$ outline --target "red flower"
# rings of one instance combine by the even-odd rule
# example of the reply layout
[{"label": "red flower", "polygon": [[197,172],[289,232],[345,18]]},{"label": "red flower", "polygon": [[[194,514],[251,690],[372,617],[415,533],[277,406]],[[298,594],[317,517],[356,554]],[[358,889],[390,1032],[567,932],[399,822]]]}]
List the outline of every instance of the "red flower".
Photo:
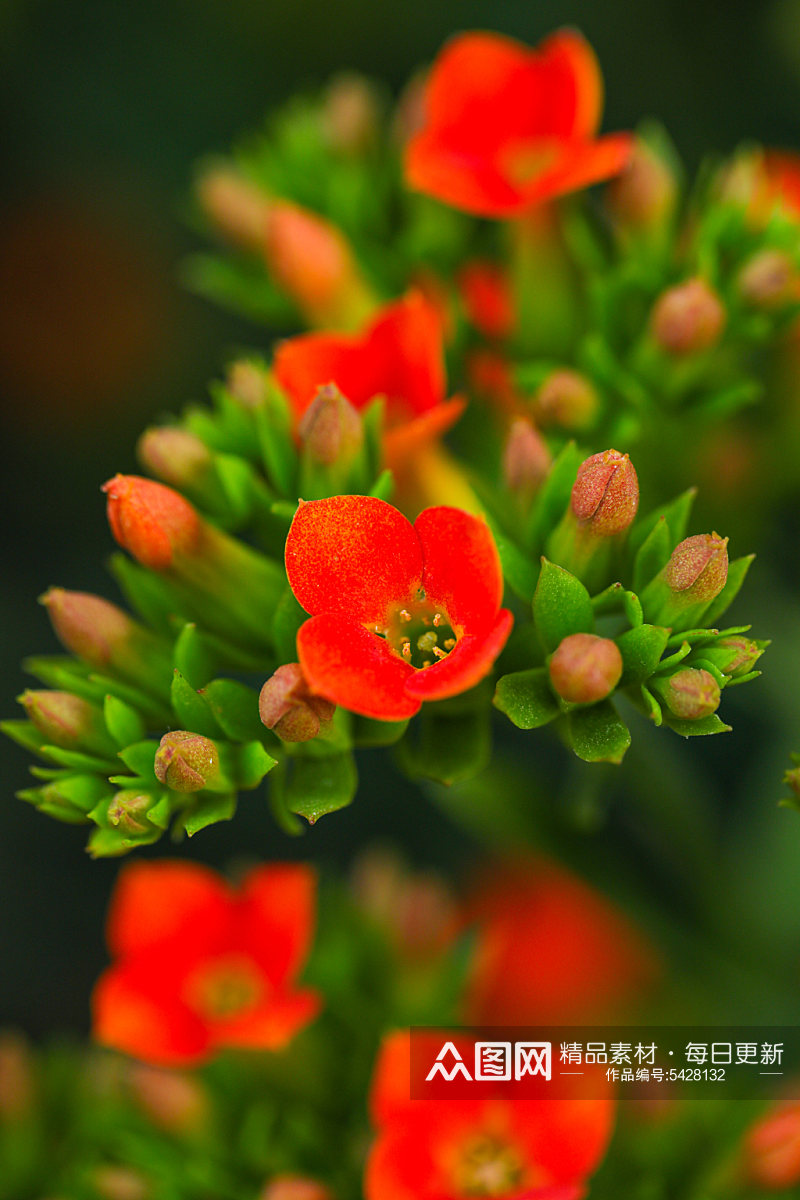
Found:
[{"label": "red flower", "polygon": [[625,167],[632,149],[632,137],[624,133],[596,139],[602,105],[602,81],[593,51],[578,33],[563,30],[549,37],[537,51],[495,33],[466,33],[451,40],[434,63],[425,93],[426,123],[407,146],[406,172],[409,185],[464,211],[491,217],[516,216],[535,204],[616,175]]},{"label": "red flower", "polygon": [[498,554],[485,522],[456,508],[436,507],[424,510],[413,525],[397,510],[383,500],[362,496],[339,496],[299,505],[286,542],[286,569],[293,593],[312,618],[300,628],[297,640],[300,663],[312,690],[352,711],[377,719],[400,720],[415,714],[424,700],[439,700],[468,690],[487,674],[509,635],[513,617],[501,607],[503,583]]},{"label": "red flower", "polygon": [[[410,1035],[400,1031],[385,1038],[373,1079],[370,1108],[379,1132],[366,1164],[365,1200],[461,1200],[482,1195],[500,1200],[578,1200],[586,1194],[585,1180],[601,1161],[610,1137],[614,1114],[614,1094],[603,1076],[582,1079],[578,1097],[574,1080],[554,1078],[547,1086],[547,1096],[533,1096],[516,1084],[481,1084],[473,1099],[461,1090],[450,1100],[410,1099],[411,1057]],[[443,1039],[431,1039],[430,1062],[434,1059]]]},{"label": "red flower", "polygon": [[288,395],[298,422],[313,400],[320,386],[333,383],[359,412],[378,396],[386,398],[386,454],[389,465],[445,432],[464,410],[462,399],[445,400],[446,385],[441,317],[436,308],[418,292],[410,292],[400,300],[381,309],[359,334],[311,333],[283,341],[274,355],[274,373],[279,384]]},{"label": "red flower", "polygon": [[104,1044],[155,1064],[176,1065],[199,1062],[221,1048],[280,1049],[317,1014],[321,1002],[315,992],[295,987],[295,978],[306,956],[313,928],[315,883],[312,872],[305,866],[275,865],[252,870],[237,891],[207,867],[178,861],[164,861],[126,866],[119,878],[108,917],[107,940],[116,963],[101,976],[93,995],[93,1035]]},{"label": "red flower", "polygon": [[508,276],[501,267],[491,261],[475,259],[465,264],[458,274],[457,283],[467,317],[471,324],[489,339],[503,340],[513,332],[515,321],[514,300]]},{"label": "red flower", "polygon": [[553,862],[537,859],[502,864],[482,881],[468,906],[468,917],[478,926],[467,1000],[467,1019],[474,1024],[580,1023],[615,1019],[629,1011],[632,1002],[652,983],[658,972],[657,956],[638,931],[603,896]]}]

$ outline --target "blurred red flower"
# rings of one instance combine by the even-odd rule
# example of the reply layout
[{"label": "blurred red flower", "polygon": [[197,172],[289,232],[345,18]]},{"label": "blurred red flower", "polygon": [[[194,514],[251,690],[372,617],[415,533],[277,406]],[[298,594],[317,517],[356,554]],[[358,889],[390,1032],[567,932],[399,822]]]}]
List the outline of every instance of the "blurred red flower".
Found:
[{"label": "blurred red flower", "polygon": [[[613,1092],[602,1074],[582,1079],[578,1096],[574,1079],[552,1079],[545,1095],[532,1096],[517,1084],[482,1084],[474,1099],[459,1091],[453,1100],[410,1099],[411,1045],[409,1032],[399,1031],[385,1038],[374,1072],[370,1101],[372,1118],[379,1131],[368,1158],[365,1176],[365,1200],[465,1200],[469,1197],[495,1197],[499,1200],[578,1200],[586,1194],[586,1180],[605,1154],[613,1126],[615,1104]],[[441,1037],[431,1037],[431,1062],[441,1044]]]},{"label": "blurred red flower", "polygon": [[464,265],[457,276],[458,287],[467,317],[471,324],[488,338],[494,340],[504,340],[512,333],[515,323],[514,301],[509,276],[499,265],[487,260],[474,259]]},{"label": "blurred red flower", "polygon": [[612,177],[624,169],[632,148],[631,134],[618,134],[596,139],[602,104],[602,80],[594,53],[581,35],[565,29],[547,38],[536,51],[500,34],[471,32],[456,37],[447,44],[432,67],[425,92],[425,125],[407,143],[406,174],[409,185],[466,212],[497,218],[516,216],[538,203]]},{"label": "blurred red flower", "polygon": [[623,1015],[660,973],[657,955],[644,938],[608,900],[563,868],[543,859],[501,864],[481,880],[467,906],[467,918],[476,925],[476,941],[466,1003],[466,1019],[473,1024],[577,1023],[606,1021]]},{"label": "blurred red flower", "polygon": [[116,962],[100,977],[93,995],[93,1033],[98,1042],[159,1065],[197,1064],[222,1047],[278,1050],[315,1017],[321,1004],[317,994],[294,983],[307,954],[314,924],[315,882],[313,871],[302,865],[271,865],[251,871],[237,891],[208,867],[186,862],[162,861],[124,867],[112,898],[107,927],[107,942]]},{"label": "blurred red flower", "polygon": [[784,1190],[800,1183],[800,1101],[796,1098],[776,1105],[765,1114],[749,1129],[744,1141],[744,1157],[745,1171],[748,1181],[762,1188],[773,1190]]},{"label": "blurred red flower", "polygon": [[441,506],[424,510],[413,525],[396,508],[374,497],[339,496],[299,505],[286,542],[286,571],[296,599],[312,617],[299,630],[297,641],[300,663],[312,690],[352,711],[377,719],[400,720],[414,715],[424,700],[440,700],[468,690],[487,674],[509,635],[513,617],[502,607],[503,581],[496,546],[485,522],[458,509]]},{"label": "blurred red flower", "polygon": [[412,291],[399,300],[380,309],[360,333],[311,333],[285,340],[277,349],[273,361],[276,379],[289,398],[297,421],[303,416],[320,387],[333,382],[356,410],[363,411],[377,396],[386,399],[384,452],[391,467],[445,432],[459,417],[465,404],[460,398],[445,399],[446,387],[442,317],[438,309],[418,291]]}]

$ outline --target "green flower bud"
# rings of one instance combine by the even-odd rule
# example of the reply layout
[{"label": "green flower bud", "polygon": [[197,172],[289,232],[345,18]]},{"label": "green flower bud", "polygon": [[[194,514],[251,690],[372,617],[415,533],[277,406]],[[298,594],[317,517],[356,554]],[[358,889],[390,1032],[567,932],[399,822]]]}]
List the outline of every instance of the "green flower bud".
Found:
[{"label": "green flower bud", "polygon": [[666,679],[653,680],[650,686],[663,700],[669,710],[675,717],[686,720],[699,720],[713,714],[718,708],[721,696],[719,684],[709,672],[703,669],[685,667]]},{"label": "green flower bud", "polygon": [[598,413],[599,399],[596,389],[589,379],[577,372],[568,368],[560,368],[549,373],[534,396],[534,413],[542,426],[554,425],[571,430],[584,430],[591,427]]},{"label": "green flower bud", "polygon": [[706,281],[700,278],[694,278],[667,290],[657,301],[652,314],[651,323],[652,334],[657,345],[670,356],[679,357],[695,354],[711,349],[719,340],[726,324],[727,314],[722,302]]},{"label": "green flower bud", "polygon": [[620,680],[623,668],[622,656],[614,641],[587,633],[575,633],[563,639],[550,659],[549,666],[550,681],[557,694],[567,702],[579,704],[592,704],[604,699],[612,693]]},{"label": "green flower bud", "polygon": [[116,747],[106,731],[102,712],[86,700],[69,692],[42,690],[26,690],[19,698],[30,719],[51,745],[67,749],[81,748],[116,757]]},{"label": "green flower bud", "polygon": [[148,793],[137,792],[134,788],[117,791],[109,804],[107,812],[109,823],[122,833],[131,836],[136,836],[150,831],[153,827],[147,819],[147,813],[153,805],[153,797]]},{"label": "green flower bud", "polygon": [[711,645],[697,650],[698,656],[712,663],[727,677],[737,677],[751,672],[767,645],[739,635],[733,635],[718,639]]},{"label": "green flower bud", "polygon": [[198,791],[215,781],[219,769],[217,748],[213,741],[201,735],[188,731],[171,731],[163,736],[155,756],[154,769],[157,780],[172,790],[186,793]]},{"label": "green flower bud", "polygon": [[311,692],[299,664],[291,663],[280,666],[263,686],[259,698],[259,714],[264,725],[285,742],[300,742],[312,740],[327,729],[334,715],[337,705]]}]

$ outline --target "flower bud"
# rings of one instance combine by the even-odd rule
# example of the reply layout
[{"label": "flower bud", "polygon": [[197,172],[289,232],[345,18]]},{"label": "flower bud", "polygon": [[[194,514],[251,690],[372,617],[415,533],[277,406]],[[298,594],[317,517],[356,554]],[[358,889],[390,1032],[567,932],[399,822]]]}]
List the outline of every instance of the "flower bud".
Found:
[{"label": "flower bud", "polygon": [[590,427],[596,418],[599,406],[598,394],[592,383],[584,376],[570,368],[559,368],[549,374],[539,388],[534,399],[535,413],[542,426],[555,425],[568,429],[581,430]]},{"label": "flower bud", "polygon": [[793,1100],[775,1106],[751,1127],[745,1139],[743,1149],[744,1171],[749,1183],[761,1189],[784,1190],[800,1183],[800,1102]]},{"label": "flower bud", "polygon": [[29,718],[51,745],[67,749],[82,747],[103,754],[112,754],[116,759],[116,748],[105,728],[102,712],[83,698],[66,691],[26,690],[19,698]]},{"label": "flower bud", "polygon": [[709,672],[703,669],[687,667],[679,670],[673,675],[667,678],[653,681],[651,686],[664,701],[668,709],[675,717],[686,720],[699,720],[713,714],[718,708],[721,696],[719,684]]},{"label": "flower bud", "polygon": [[660,348],[672,357],[681,357],[709,350],[719,341],[726,323],[726,312],[722,302],[706,281],[700,278],[694,278],[665,291],[655,304],[651,319],[651,326],[654,339]]},{"label": "flower bud", "polygon": [[331,82],[326,91],[322,113],[323,128],[326,139],[331,148],[344,154],[356,157],[361,155],[373,145],[377,139],[379,119],[378,102],[374,88],[363,76],[348,72],[336,76]]},{"label": "flower bud", "polygon": [[156,777],[162,784],[175,791],[187,793],[201,790],[216,779],[219,767],[217,748],[213,741],[206,737],[189,731],[171,731],[163,736],[155,756],[154,769]]},{"label": "flower bud", "polygon": [[362,447],[363,441],[363,422],[357,411],[333,383],[320,387],[299,423],[298,432],[305,452],[311,462],[330,467],[335,465],[345,467],[351,463]]},{"label": "flower bud", "polygon": [[110,824],[119,829],[120,833],[134,837],[150,831],[153,827],[147,819],[147,813],[153,805],[153,797],[148,793],[141,793],[133,789],[126,789],[117,792],[109,803],[107,815]]},{"label": "flower bud", "polygon": [[460,929],[461,917],[455,897],[444,880],[434,873],[412,871],[394,851],[377,847],[362,853],[354,863],[351,882],[351,889],[358,907],[382,929],[398,952],[406,961],[419,963],[432,960],[452,944]]},{"label": "flower bud", "polygon": [[208,1094],[198,1078],[188,1073],[131,1062],[127,1081],[133,1097],[152,1123],[170,1134],[184,1135],[200,1128],[205,1124],[209,1109]]},{"label": "flower bud", "polygon": [[800,765],[787,770],[784,775],[783,782],[789,786],[797,800],[800,801]]},{"label": "flower bud", "polygon": [[558,695],[567,702],[579,704],[592,704],[604,699],[612,693],[620,680],[623,668],[622,656],[614,641],[588,633],[575,633],[564,638],[550,659],[549,670],[551,684]]},{"label": "flower bud", "polygon": [[606,188],[606,206],[619,225],[630,230],[647,230],[661,228],[670,218],[674,209],[677,195],[677,184],[674,176],[663,159],[644,140],[637,140],[625,169]]},{"label": "flower bud", "polygon": [[673,552],[661,575],[666,584],[683,606],[690,603],[709,602],[717,597],[727,582],[728,564],[727,539],[714,533],[691,536],[680,543]]},{"label": "flower bud", "polygon": [[102,1165],[94,1168],[91,1173],[91,1181],[94,1193],[100,1200],[152,1200],[154,1193],[147,1179],[137,1171],[124,1166],[110,1165]]},{"label": "flower bud", "polygon": [[639,494],[637,474],[627,455],[612,449],[591,456],[579,466],[571,497],[571,510],[582,528],[598,537],[609,537],[625,532],[633,521],[638,507]]},{"label": "flower bud", "polygon": [[2,1030],[0,1034],[0,1124],[25,1117],[32,1111],[34,1104],[34,1085],[33,1062],[31,1051],[27,1042],[22,1035],[10,1030]]},{"label": "flower bud", "polygon": [[744,302],[752,308],[766,310],[774,310],[789,302],[794,297],[797,274],[794,263],[786,252],[775,249],[764,249],[751,257],[744,265],[738,275],[737,284],[739,294]]},{"label": "flower bud", "polygon": [[291,1175],[284,1175],[273,1178],[260,1193],[259,1200],[334,1200],[333,1194],[327,1187],[316,1181],[301,1176]]},{"label": "flower bud", "polygon": [[108,495],[108,518],[112,533],[119,544],[130,552],[143,566],[156,570],[165,570],[171,567],[176,555],[189,555],[196,550],[201,536],[201,521],[195,509],[185,498],[171,488],[138,476],[127,476],[119,474],[104,485],[102,490]]},{"label": "flower bud", "polygon": [[739,677],[752,671],[767,645],[739,635],[732,635],[727,637],[719,638],[710,646],[704,647],[697,652],[699,656],[715,665],[727,677]]},{"label": "flower bud", "polygon": [[234,398],[245,408],[253,410],[261,408],[266,398],[269,378],[267,371],[256,363],[248,360],[239,360],[229,366],[226,383],[227,389]]},{"label": "flower bud", "polygon": [[269,197],[260,189],[247,181],[235,172],[226,168],[214,168],[199,179],[196,189],[200,205],[219,230],[231,243],[251,252],[262,254],[270,205]]},{"label": "flower bud", "polygon": [[102,598],[86,593],[68,591],[61,588],[52,588],[39,599],[45,605],[55,633],[65,648],[95,668],[116,670],[122,674],[150,685],[157,676],[171,678],[173,666],[171,650],[157,637],[134,621],[121,609]]},{"label": "flower bud", "polygon": [[508,489],[527,503],[538,491],[546,478],[551,466],[551,455],[544,440],[531,422],[522,418],[516,418],[512,422],[503,452],[503,475]]},{"label": "flower bud", "polygon": [[283,200],[276,200],[271,207],[266,229],[265,252],[268,267],[277,285],[291,297],[309,322],[316,325],[354,328],[369,314],[373,304],[350,247],[343,234],[330,222],[315,213]]},{"label": "flower bud", "polygon": [[160,480],[174,488],[190,488],[199,484],[212,464],[212,455],[205,443],[193,433],[175,426],[166,426],[147,430],[141,436],[137,445],[137,456],[143,467]]},{"label": "flower bud", "polygon": [[311,692],[299,664],[289,663],[279,667],[262,687],[259,699],[259,712],[262,723],[284,741],[297,742],[312,740],[327,728],[335,713],[335,704]]}]

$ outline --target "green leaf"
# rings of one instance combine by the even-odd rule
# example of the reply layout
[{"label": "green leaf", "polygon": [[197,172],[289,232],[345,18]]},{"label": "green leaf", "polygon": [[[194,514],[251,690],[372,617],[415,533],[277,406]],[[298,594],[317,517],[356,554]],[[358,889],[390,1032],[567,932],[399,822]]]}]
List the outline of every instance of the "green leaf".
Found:
[{"label": "green leaf", "polygon": [[725,586],[721,592],[703,613],[702,619],[707,626],[713,626],[724,613],[739,593],[755,555],[752,554],[735,560],[729,564],[727,580]]},{"label": "green leaf", "polygon": [[574,442],[570,442],[562,450],[553,463],[547,478],[532,508],[531,517],[524,541],[534,552],[542,546],[545,538],[558,523],[569,504],[578,469],[584,457]]},{"label": "green leaf", "polygon": [[641,690],[642,703],[646,714],[651,721],[659,728],[663,722],[663,715],[661,706],[652,693],[646,686],[642,685]]},{"label": "green leaf", "polygon": [[421,777],[449,784],[471,779],[487,766],[491,755],[491,734],[489,714],[485,707],[473,707],[454,714],[433,704],[426,704],[396,748],[396,757],[403,770],[413,778]]},{"label": "green leaf", "polygon": [[219,669],[218,657],[211,650],[206,638],[199,632],[195,623],[187,622],[177,637],[174,649],[174,666],[193,688],[202,688]]},{"label": "green leaf", "polygon": [[42,756],[64,767],[80,772],[107,774],[116,768],[117,764],[110,760],[92,756],[79,752],[49,745],[43,745],[39,752]]},{"label": "green leaf", "polygon": [[276,764],[276,760],[269,755],[261,741],[252,741],[242,745],[232,745],[224,748],[220,746],[220,762],[225,772],[232,780],[239,790],[251,790],[257,787],[266,775]]},{"label": "green leaf", "polygon": [[594,628],[594,616],[591,599],[585,586],[567,570],[543,558],[539,579],[533,601],[533,614],[539,636],[546,653],[553,653],[565,636],[578,632],[592,632]]},{"label": "green leaf", "polygon": [[708,735],[731,731],[731,727],[725,724],[716,713],[707,717],[692,721],[679,719],[665,714],[665,723],[670,729],[684,737]]},{"label": "green leaf", "polygon": [[275,609],[272,624],[272,638],[279,661],[285,663],[297,661],[296,635],[301,625],[309,618],[288,586]]},{"label": "green leaf", "polygon": [[673,547],[684,539],[692,506],[697,493],[697,488],[690,488],[667,504],[660,506],[634,523],[629,538],[629,545],[632,552],[637,552],[662,517],[666,520]]},{"label": "green leaf", "polygon": [[127,747],[119,752],[119,757],[125,765],[136,775],[151,781],[155,780],[154,765],[155,754],[160,743],[154,740],[146,740]]},{"label": "green leaf", "polygon": [[145,723],[138,711],[132,706],[112,694],[107,694],[104,703],[104,718],[107,730],[119,749],[123,749],[132,743],[140,741],[145,738],[146,728]]},{"label": "green leaf", "polygon": [[378,476],[369,492],[370,496],[389,501],[391,500],[395,489],[395,478],[393,472],[386,467]]},{"label": "green leaf", "polygon": [[354,714],[351,723],[351,733],[352,743],[357,746],[366,747],[388,746],[396,744],[405,733],[408,726],[408,720],[398,721],[381,721]]},{"label": "green leaf", "polygon": [[[253,467],[242,457],[230,454],[217,454],[214,459],[214,472],[226,504],[228,523],[238,527],[248,520],[253,510],[255,491]],[[252,431],[248,437],[252,443]]]},{"label": "green leaf", "polygon": [[45,744],[44,736],[33,723],[25,719],[11,719],[0,722],[0,731],[30,752],[39,754]]},{"label": "green leaf", "polygon": [[237,804],[237,797],[235,793],[212,793],[203,791],[179,817],[175,823],[176,830],[182,829],[189,837],[215,823],[229,820],[235,815]]},{"label": "green leaf", "polygon": [[671,536],[666,517],[661,516],[636,553],[633,570],[633,591],[639,592],[658,574],[668,561],[673,548]]},{"label": "green leaf", "polygon": [[537,564],[506,535],[491,512],[485,509],[485,519],[491,530],[500,559],[504,579],[516,594],[529,603],[535,590],[538,573]]},{"label": "green leaf", "polygon": [[593,611],[596,616],[621,611],[633,628],[643,624],[643,614],[641,602],[636,593],[626,589],[617,581],[610,585],[602,592],[594,596],[591,601]]},{"label": "green leaf", "polygon": [[123,554],[117,552],[111,556],[110,569],[127,601],[147,624],[171,637],[174,617],[181,615],[182,606],[179,593],[157,573],[144,568]]},{"label": "green leaf", "polygon": [[264,734],[265,730],[259,716],[259,695],[255,690],[237,681],[225,679],[215,679],[201,691],[204,697],[208,702],[216,720],[226,737],[236,742],[243,742],[260,739]]},{"label": "green leaf", "polygon": [[183,729],[211,738],[219,737],[220,728],[214,717],[209,701],[192,687],[177,668],[174,673],[171,691],[172,705]]},{"label": "green leaf", "polygon": [[351,753],[344,752],[324,757],[312,758],[299,754],[287,760],[286,770],[275,778],[272,786],[279,789],[281,802],[288,812],[303,817],[312,825],[322,816],[340,809],[350,804],[356,792],[357,776],[355,762]]},{"label": "green leaf", "polygon": [[267,391],[265,407],[256,412],[256,421],[259,444],[267,478],[281,495],[296,499],[296,483],[298,468],[297,454],[291,431],[291,422],[287,402],[277,388],[270,386]]},{"label": "green leaf", "polygon": [[609,762],[617,764],[621,762],[631,742],[631,736],[627,727],[619,717],[614,706],[608,701],[587,708],[572,711],[566,718],[569,743],[577,756],[587,762]]},{"label": "green leaf", "polygon": [[656,669],[669,640],[669,630],[659,626],[644,624],[623,633],[615,641],[623,657],[623,673],[619,686],[623,687],[645,682]]},{"label": "green leaf", "polygon": [[549,684],[547,668],[538,668],[505,675],[499,679],[493,703],[501,711],[519,728],[528,730],[541,727],[557,717],[561,711]]}]

